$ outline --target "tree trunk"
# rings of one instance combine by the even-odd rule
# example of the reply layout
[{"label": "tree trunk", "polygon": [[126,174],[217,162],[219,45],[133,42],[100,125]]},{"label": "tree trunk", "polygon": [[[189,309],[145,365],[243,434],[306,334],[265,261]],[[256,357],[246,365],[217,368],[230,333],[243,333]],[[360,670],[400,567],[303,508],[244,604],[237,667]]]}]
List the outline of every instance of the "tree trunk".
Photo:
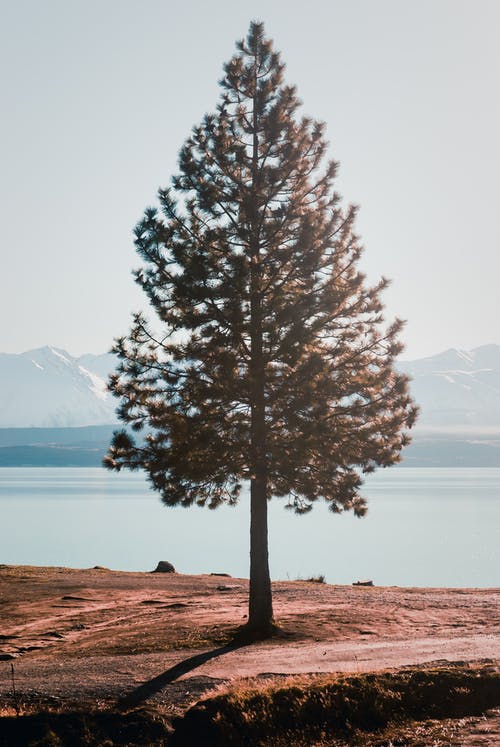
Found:
[{"label": "tree trunk", "polygon": [[274,631],[271,587],[268,558],[268,533],[267,492],[265,480],[257,477],[251,480],[251,510],[250,533],[250,583],[248,629],[256,637],[267,637]]},{"label": "tree trunk", "polygon": [[270,635],[273,629],[273,617],[271,587],[268,558],[268,469],[266,449],[265,394],[265,372],[263,352],[262,319],[261,304],[259,292],[259,273],[258,262],[253,264],[251,301],[252,313],[251,400],[251,448],[250,452],[251,478],[250,514],[250,587],[248,628],[252,636],[264,638]]},{"label": "tree trunk", "polygon": [[254,637],[268,637],[273,629],[273,616],[271,587],[268,558],[268,468],[266,448],[265,395],[265,368],[263,350],[262,313],[260,291],[259,242],[255,242],[252,258],[251,283],[251,351],[250,374],[251,406],[251,437],[250,460],[251,479],[250,522],[250,585],[248,629]]},{"label": "tree trunk", "polygon": [[268,637],[274,629],[273,622],[272,597],[268,558],[268,524],[267,507],[268,493],[265,409],[265,367],[263,349],[262,301],[259,224],[259,183],[258,154],[259,150],[257,100],[257,59],[254,60],[254,82],[252,165],[252,198],[248,206],[248,214],[251,230],[250,246],[251,252],[250,287],[250,324],[251,346],[250,376],[251,416],[251,433],[250,466],[251,473],[250,530],[250,578],[249,611],[247,629],[253,637]]}]

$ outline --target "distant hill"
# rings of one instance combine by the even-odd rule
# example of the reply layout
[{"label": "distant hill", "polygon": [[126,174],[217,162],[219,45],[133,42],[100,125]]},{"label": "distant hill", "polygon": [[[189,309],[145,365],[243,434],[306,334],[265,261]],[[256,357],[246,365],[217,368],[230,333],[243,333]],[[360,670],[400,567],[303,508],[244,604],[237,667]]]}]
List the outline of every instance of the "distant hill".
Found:
[{"label": "distant hill", "polygon": [[[99,426],[90,428],[32,429],[0,429],[0,467],[99,467],[110,443],[113,430],[117,426]],[[500,467],[500,439],[456,436],[436,436],[430,437],[420,436],[417,432],[412,443],[404,451],[402,467]]]},{"label": "distant hill", "polygon": [[[110,443],[113,432],[119,426],[115,425],[103,425],[72,428],[0,428],[0,467],[55,466],[94,467],[101,466],[103,457]],[[136,440],[139,435],[135,434]]]},{"label": "distant hill", "polygon": [[25,445],[21,446],[0,447],[0,467],[101,467],[103,455],[106,451],[105,445],[91,449],[63,447],[57,445],[49,447]]}]

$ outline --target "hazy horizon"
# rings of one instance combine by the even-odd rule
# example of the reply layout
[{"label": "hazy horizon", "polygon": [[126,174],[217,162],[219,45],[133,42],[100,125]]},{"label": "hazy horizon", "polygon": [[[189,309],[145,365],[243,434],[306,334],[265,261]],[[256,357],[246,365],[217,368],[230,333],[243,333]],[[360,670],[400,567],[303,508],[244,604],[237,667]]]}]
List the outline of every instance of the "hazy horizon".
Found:
[{"label": "hazy horizon", "polygon": [[297,86],[304,114],[325,121],[331,156],[341,163],[337,187],[346,202],[360,204],[357,228],[367,249],[361,265],[373,283],[383,274],[394,281],[384,296],[388,321],[396,315],[406,319],[404,360],[426,357],[451,347],[466,350],[499,341],[497,288],[500,271],[500,229],[496,216],[500,154],[500,102],[496,93],[500,68],[500,49],[497,43],[500,5],[492,0],[424,0],[420,4],[383,0],[375,4],[365,0],[302,3],[258,0],[250,5],[220,0],[215,9],[198,0],[189,0],[176,8],[160,0],[134,1],[60,0],[20,0],[15,4],[3,2],[2,63],[4,112],[2,119],[2,241],[4,257],[0,286],[3,319],[0,350],[17,353],[49,344],[76,355],[109,351],[114,336],[127,334],[132,310],[147,309],[146,299],[132,281],[131,270],[140,264],[133,247],[132,229],[147,205],[154,204],[157,187],[166,185],[176,169],[177,153],[193,125],[217,105],[223,63],[233,54],[235,41],[245,35],[251,19],[261,19],[287,65],[286,80]]}]

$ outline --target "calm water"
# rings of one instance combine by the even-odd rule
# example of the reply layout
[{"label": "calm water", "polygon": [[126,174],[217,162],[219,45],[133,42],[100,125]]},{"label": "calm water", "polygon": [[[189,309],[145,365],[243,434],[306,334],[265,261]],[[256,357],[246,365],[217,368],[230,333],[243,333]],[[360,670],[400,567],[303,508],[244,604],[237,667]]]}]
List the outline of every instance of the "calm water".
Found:
[{"label": "calm water", "polygon": [[[367,481],[365,493],[369,500],[369,515],[361,520],[349,515],[335,516],[320,503],[307,515],[297,516],[283,509],[283,501],[275,500],[270,503],[270,557],[272,577],[282,579],[324,574],[330,583],[347,583],[368,577],[379,585],[454,586],[500,587],[500,469],[419,469],[401,468],[377,472]],[[142,474],[111,474],[99,468],[0,468],[0,563],[87,567],[98,565],[125,570],[151,570],[161,558],[172,562],[179,571],[187,573],[227,572],[235,576],[248,576],[248,500],[246,495],[237,508],[222,507],[214,511],[197,508],[166,508],[148,487]]]}]

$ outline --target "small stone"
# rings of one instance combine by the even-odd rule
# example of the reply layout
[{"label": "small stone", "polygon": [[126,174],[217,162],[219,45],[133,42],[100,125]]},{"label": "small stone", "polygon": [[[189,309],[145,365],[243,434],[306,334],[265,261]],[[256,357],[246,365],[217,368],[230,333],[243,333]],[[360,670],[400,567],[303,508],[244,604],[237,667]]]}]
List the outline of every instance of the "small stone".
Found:
[{"label": "small stone", "polygon": [[152,573],[174,573],[176,572],[174,567],[170,562],[166,561],[159,561],[155,570],[152,571]]}]

